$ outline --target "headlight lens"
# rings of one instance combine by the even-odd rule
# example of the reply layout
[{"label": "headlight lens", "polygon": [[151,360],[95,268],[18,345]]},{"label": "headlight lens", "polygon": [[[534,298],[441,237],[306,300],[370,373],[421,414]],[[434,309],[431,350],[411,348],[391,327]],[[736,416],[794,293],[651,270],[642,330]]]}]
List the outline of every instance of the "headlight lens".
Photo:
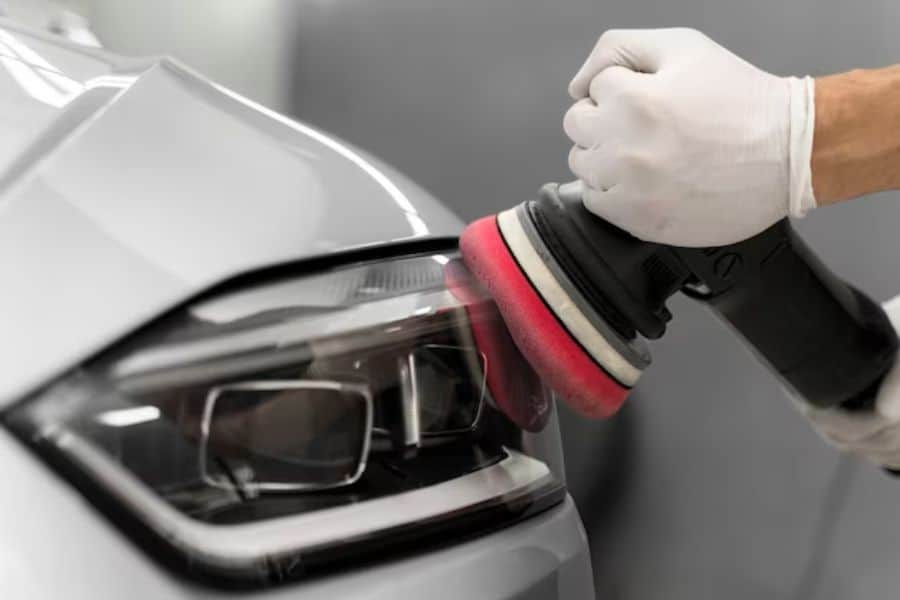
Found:
[{"label": "headlight lens", "polygon": [[181,551],[190,563],[220,574],[269,578],[285,576],[285,565],[310,566],[357,554],[360,546],[382,549],[409,533],[448,532],[447,524],[501,510],[510,520],[560,499],[562,487],[546,464],[528,455],[529,433],[542,430],[552,412],[549,395],[513,345],[495,308],[452,253],[357,264],[316,274],[242,286],[194,304],[163,319],[27,400],[7,415],[7,423],[25,439],[73,467],[153,533]]}]

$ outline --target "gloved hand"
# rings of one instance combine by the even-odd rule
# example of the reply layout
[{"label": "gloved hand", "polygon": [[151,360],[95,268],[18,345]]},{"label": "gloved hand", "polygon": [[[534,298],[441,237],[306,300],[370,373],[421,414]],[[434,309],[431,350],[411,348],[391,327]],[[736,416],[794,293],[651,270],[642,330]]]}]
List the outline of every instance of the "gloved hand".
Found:
[{"label": "gloved hand", "polygon": [[692,247],[730,244],[752,236],[788,214],[799,217],[815,206],[810,173],[814,118],[814,90],[812,78],[782,78],[763,72],[691,28],[654,30],[612,30],[604,33],[568,88],[576,102],[565,116],[564,129],[575,145],[569,156],[570,169],[587,184],[583,200],[589,210],[644,240]]},{"label": "gloved hand", "polygon": [[[807,418],[818,433],[827,441],[841,450],[862,456],[880,465],[900,470],[900,364],[896,364],[884,379],[877,395],[873,412],[849,413],[837,408],[829,409],[816,408],[799,399],[794,398],[794,404]],[[900,330],[900,295],[882,305],[895,328]]]}]

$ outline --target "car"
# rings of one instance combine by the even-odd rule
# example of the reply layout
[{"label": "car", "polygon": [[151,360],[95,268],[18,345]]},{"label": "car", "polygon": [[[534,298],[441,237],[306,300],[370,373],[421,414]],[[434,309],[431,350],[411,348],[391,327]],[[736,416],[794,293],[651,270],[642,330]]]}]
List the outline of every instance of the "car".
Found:
[{"label": "car", "polygon": [[0,507],[3,598],[208,598],[229,596],[296,598],[593,598],[594,591],[585,532],[566,488],[554,399],[515,347],[487,293],[469,275],[455,247],[463,223],[423,189],[376,158],[310,125],[285,118],[166,57],[126,58],[1,20],[0,25],[1,192],[0,201],[0,467],[7,480]]}]

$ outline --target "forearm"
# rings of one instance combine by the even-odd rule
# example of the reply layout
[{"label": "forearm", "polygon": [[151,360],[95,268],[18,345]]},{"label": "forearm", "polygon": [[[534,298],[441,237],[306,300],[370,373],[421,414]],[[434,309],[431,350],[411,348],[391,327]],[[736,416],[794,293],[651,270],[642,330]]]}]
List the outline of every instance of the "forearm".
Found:
[{"label": "forearm", "polygon": [[900,65],[876,70],[859,70],[818,78],[815,83],[815,126],[811,164],[814,195],[819,206],[829,204],[874,192],[900,188]]}]

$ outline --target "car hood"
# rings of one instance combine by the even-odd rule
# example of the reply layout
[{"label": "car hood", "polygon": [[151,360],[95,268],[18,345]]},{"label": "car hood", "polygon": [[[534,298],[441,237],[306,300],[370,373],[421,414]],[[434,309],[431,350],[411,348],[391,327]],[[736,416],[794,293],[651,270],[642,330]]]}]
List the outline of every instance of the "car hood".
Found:
[{"label": "car hood", "polygon": [[284,117],[211,82],[169,58],[127,59],[77,47],[0,20],[0,273],[0,407],[16,400],[167,310],[225,280],[260,268],[338,252],[411,240],[456,236],[462,223],[418,186],[363,152],[312,127]]}]

